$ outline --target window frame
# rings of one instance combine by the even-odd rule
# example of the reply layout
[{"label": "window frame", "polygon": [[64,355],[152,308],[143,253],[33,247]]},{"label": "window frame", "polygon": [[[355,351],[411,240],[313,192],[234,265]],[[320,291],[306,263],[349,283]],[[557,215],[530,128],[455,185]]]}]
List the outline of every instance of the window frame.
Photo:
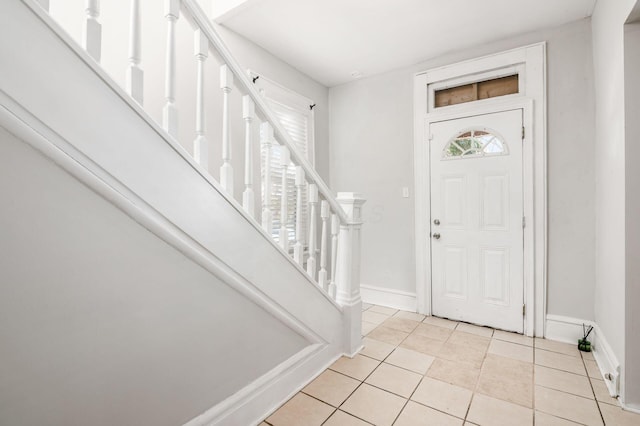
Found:
[{"label": "window frame", "polygon": [[313,109],[309,107],[316,104],[314,101],[283,85],[249,68],[248,72],[251,79],[255,79],[254,84],[260,93],[264,96],[268,103],[273,101],[281,104],[307,116],[309,127],[307,132],[308,136],[307,147],[307,159],[315,169],[315,115]]},{"label": "window frame", "polygon": [[[493,129],[482,127],[473,127],[471,128],[467,128],[460,130],[453,136],[449,140],[443,149],[441,160],[444,161],[452,161],[470,159],[486,158],[510,155],[509,147],[506,141],[501,134]],[[477,131],[483,132],[490,135],[499,141],[503,148],[502,152],[496,153],[489,153],[484,150],[484,148],[492,143],[490,142],[483,146],[481,150],[474,154],[465,155],[463,149],[463,153],[459,155],[446,155],[447,150],[452,144],[456,144],[456,141],[462,137],[466,133],[474,133]],[[471,136],[475,138],[475,135]]]},{"label": "window frame", "polygon": [[[315,169],[315,116],[311,105],[315,104],[312,100],[288,88],[261,74],[249,69],[248,73],[254,84],[269,105],[276,103],[283,107],[305,116],[307,120],[307,139],[305,152],[300,152]],[[304,214],[302,223],[303,231],[300,239],[306,251],[308,244],[309,217],[308,196],[308,185],[303,185],[303,210]],[[272,233],[274,240],[279,241],[280,217],[280,205],[272,201],[270,203],[274,219],[274,225]],[[293,251],[293,245],[298,239],[295,234],[296,220],[288,222],[289,232],[289,249]],[[288,180],[293,181],[295,174],[295,169],[290,163]],[[295,194],[298,190],[294,186],[290,186],[291,191]],[[272,181],[272,185],[281,185],[280,181]],[[297,214],[295,205],[288,205],[294,210],[294,214]],[[261,145],[261,162],[263,154]]]}]

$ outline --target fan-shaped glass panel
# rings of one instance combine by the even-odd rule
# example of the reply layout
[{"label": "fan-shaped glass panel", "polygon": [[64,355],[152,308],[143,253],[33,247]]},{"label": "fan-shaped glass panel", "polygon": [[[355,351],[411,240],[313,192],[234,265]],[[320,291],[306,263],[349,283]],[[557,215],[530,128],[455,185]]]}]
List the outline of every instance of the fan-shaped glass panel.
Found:
[{"label": "fan-shaped glass panel", "polygon": [[470,158],[487,156],[508,155],[508,148],[505,142],[499,137],[485,130],[471,130],[461,133],[450,141],[445,147],[443,151],[442,159],[451,159]]}]

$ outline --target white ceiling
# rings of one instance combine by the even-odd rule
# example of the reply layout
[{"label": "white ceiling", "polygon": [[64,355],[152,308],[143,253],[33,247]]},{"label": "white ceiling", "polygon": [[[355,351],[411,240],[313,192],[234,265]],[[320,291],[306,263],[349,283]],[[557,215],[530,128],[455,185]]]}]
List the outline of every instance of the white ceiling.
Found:
[{"label": "white ceiling", "polygon": [[222,14],[214,18],[217,22],[242,35],[323,84],[333,86],[352,80],[352,72],[357,71],[367,76],[418,63],[453,50],[467,48],[534,30],[556,26],[590,16],[597,0],[277,0],[225,0],[228,6],[221,10]]}]

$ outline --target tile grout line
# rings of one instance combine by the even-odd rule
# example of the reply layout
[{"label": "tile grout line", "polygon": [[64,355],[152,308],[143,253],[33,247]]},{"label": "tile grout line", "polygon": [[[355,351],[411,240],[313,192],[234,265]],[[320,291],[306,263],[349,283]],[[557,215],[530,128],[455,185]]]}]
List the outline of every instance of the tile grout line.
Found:
[{"label": "tile grout line", "polygon": [[[510,340],[504,340],[494,336],[496,330],[491,328],[486,327],[491,330],[491,336],[486,336],[461,330],[458,330],[458,327],[461,324],[467,324],[458,321],[453,329],[452,327],[451,332],[447,338],[443,343],[449,342],[449,341],[452,336],[454,331],[457,331],[481,337],[489,338],[490,342],[494,340],[511,344],[515,344],[525,348],[531,349],[532,353],[531,370],[532,368],[532,388],[535,392],[535,383],[534,379],[535,371],[534,373],[535,359],[535,341],[536,340],[532,339],[532,344],[528,345],[516,342],[508,341]],[[471,405],[473,401],[474,396],[479,393],[477,391],[479,384],[479,378],[476,382],[474,390],[472,392],[472,396],[464,418],[461,419],[464,421],[468,421],[467,417],[470,410]],[[489,346],[484,352],[484,353],[480,369],[481,370],[487,357],[489,353]],[[446,327],[441,327],[437,325],[428,323],[424,323],[424,320],[419,322],[417,320],[416,322],[436,327],[444,328]],[[533,416],[535,416],[535,403],[536,402],[532,401],[532,406],[531,408]],[[401,343],[396,346],[396,350],[406,339],[408,335]],[[425,354],[431,356],[437,359],[439,357],[436,355]],[[408,334],[410,335],[415,332],[416,327]],[[423,376],[423,380],[427,375],[428,371]],[[424,381],[421,379],[418,386]],[[415,388],[414,391],[409,399],[412,397],[415,392]],[[443,412],[445,414],[450,415],[452,414]],[[433,410],[433,407],[427,407]],[[549,351],[549,352],[557,353],[553,351]],[[534,395],[532,395],[532,399],[534,399]],[[460,417],[452,416],[455,417],[460,419]],[[399,331],[405,331],[403,330],[396,330]],[[430,336],[424,336],[428,338]],[[424,405],[423,403],[419,405]],[[437,411],[441,411],[436,409],[435,409]],[[377,340],[372,338],[370,339]],[[522,407],[529,408],[524,406]],[[387,342],[382,342],[385,343]],[[562,354],[565,355],[567,354]]]},{"label": "tile grout line", "polygon": [[[424,375],[420,380],[405,402],[392,422],[392,426],[396,423],[398,419],[403,412],[411,398],[424,379]],[[422,322],[418,322],[418,323],[411,332],[409,332],[405,338],[401,342],[397,344],[393,351],[385,357],[386,358],[380,363],[384,363],[385,360],[409,337]]]},{"label": "tile grout line", "polygon": [[[360,387],[363,382],[362,380],[359,385],[353,390],[337,408],[326,402],[319,399],[314,396],[304,392],[304,387],[274,411],[274,413],[280,409],[290,401],[297,395],[301,393],[324,404],[325,404],[334,409],[328,417],[323,421],[321,425],[323,425],[338,411],[340,406]],[[353,379],[358,381],[358,379],[352,377],[332,369],[329,365],[321,374],[325,372],[325,371],[330,370],[337,373]],[[274,426],[265,419],[262,421],[269,425]],[[372,307],[362,310],[361,315],[366,311]],[[313,382],[312,380],[309,384]]]},{"label": "tile grout line", "polygon": [[597,408],[603,423],[603,425],[606,425],[606,422],[600,406],[600,402],[599,402],[595,393],[595,390],[593,386],[592,379],[586,366],[585,359],[581,352],[580,356],[588,378],[589,384],[593,393],[594,399],[596,403]]},{"label": "tile grout line", "polygon": [[[535,384],[535,378],[534,381],[534,387],[537,386],[543,388],[570,395],[580,398],[590,400],[596,401],[598,400],[594,398],[592,399],[583,395],[578,394],[560,389],[555,388],[548,386],[537,384]],[[591,384],[590,384],[589,388],[593,391]],[[581,376],[579,377],[583,377],[585,376]]]},{"label": "tile grout line", "polygon": [[[408,398],[404,398],[403,396],[399,395],[397,396],[399,396],[406,400],[403,406],[394,419],[392,423],[392,425],[396,423],[398,419],[408,404],[409,401],[413,401],[411,399],[415,393],[415,392],[422,382],[426,376],[427,371],[428,373],[428,368],[426,373],[421,375],[423,376],[422,377]],[[395,347],[380,363],[376,369],[387,360],[392,353],[397,349],[401,347],[400,345],[415,331],[420,324],[423,324],[423,321],[415,321],[413,322],[417,322],[417,325],[413,328],[414,329],[406,334],[408,335],[401,340]],[[446,413],[440,410],[434,409],[433,407],[429,407],[416,401],[414,401],[414,402],[426,407],[442,413],[447,415],[451,415],[450,413]],[[369,385],[390,393],[394,395],[398,395],[397,394],[367,383]],[[445,341],[446,342],[457,327],[457,324],[456,325],[452,330],[451,328],[452,332]],[[436,359],[436,355],[424,354],[430,356],[434,358],[434,360]],[[372,373],[373,375],[373,370],[367,377],[368,378]],[[385,363],[388,365],[392,365],[394,364]],[[403,332],[405,331],[399,330],[395,330],[398,331]],[[413,372],[413,371],[405,369],[406,371],[410,371]],[[406,349],[410,350],[412,349],[404,348],[402,349]],[[421,353],[423,352],[416,351],[415,352]],[[375,340],[377,339],[370,338],[370,339]],[[386,343],[390,344],[391,343],[385,342],[382,343]],[[365,357],[367,356],[365,355],[361,355]],[[392,316],[387,319],[394,317]],[[409,321],[413,321],[414,320],[407,320]],[[369,358],[373,359],[374,358],[368,357]],[[428,324],[426,325],[430,325],[432,324]],[[399,367],[397,368],[401,368],[403,367]],[[464,423],[464,419],[462,419],[463,421]],[[459,417],[455,417],[458,418],[459,420]],[[386,327],[389,328],[391,327]],[[391,329],[394,330],[396,329]],[[456,416],[451,416],[454,417]]]},{"label": "tile grout line", "polygon": [[326,402],[319,399],[312,395],[308,394],[302,390],[299,392],[324,404],[329,406],[334,409],[333,410],[321,424],[322,425],[328,421],[335,413],[338,409]]},{"label": "tile grout line", "polygon": [[[357,390],[364,384],[365,384],[365,380],[368,379],[379,366],[382,362],[383,361],[374,360],[379,362],[379,363],[364,379],[360,381],[360,383],[342,402],[338,407],[337,410],[338,410],[343,406],[346,401],[350,399]],[[345,411],[346,413],[366,422],[367,423],[372,424],[372,423],[360,418],[352,413]],[[365,356],[366,358],[365,354],[360,356]],[[366,357],[372,359],[374,358]],[[340,410],[343,411],[345,410]]]},{"label": "tile grout line", "polygon": [[[471,398],[469,402],[469,406],[468,406],[463,420],[463,424],[467,423],[467,418],[469,414],[471,406],[476,395],[475,389],[472,393]],[[476,386],[477,388],[477,383]]]},{"label": "tile grout line", "polygon": [[[372,311],[387,318],[378,324],[366,334],[362,336],[392,347],[390,351],[379,360],[369,355],[358,353],[363,357],[376,362],[376,367],[361,380],[331,368],[331,366],[325,369],[359,382],[353,391],[336,407],[301,390],[299,392],[317,401],[330,406],[333,410],[327,418],[322,423],[323,425],[333,416],[339,411],[362,421],[368,424],[372,423],[353,414],[347,411],[341,410],[345,403],[365,384],[381,391],[405,400],[400,410],[393,420],[392,424],[396,423],[406,408],[410,400],[416,404],[463,421],[464,422],[470,422],[468,418],[471,406],[476,396],[483,394],[478,391],[483,368],[489,354],[489,348],[494,340],[505,343],[518,345],[522,347],[530,348],[533,351],[531,364],[532,374],[533,399],[532,404],[532,420],[535,425],[537,407],[536,406],[535,395],[537,386],[576,397],[589,400],[590,398],[573,392],[542,385],[536,385],[536,373],[535,371],[537,366],[551,370],[580,377],[587,377],[589,383],[590,393],[597,406],[603,424],[606,424],[601,406],[601,401],[598,400],[595,391],[594,382],[595,378],[590,375],[587,365],[587,361],[582,352],[579,352],[578,357],[556,350],[538,346],[538,340],[543,340],[534,338],[533,337],[531,346],[521,342],[516,342],[508,340],[504,340],[496,336],[496,329],[485,327],[491,330],[491,336],[486,336],[466,331],[459,330],[459,325],[465,323],[457,321],[453,328],[445,327],[427,322],[423,322],[430,316],[425,316],[420,321],[413,318],[400,318],[396,315],[406,311],[396,310],[391,314]],[[489,346],[484,352],[481,363],[479,376],[471,393],[471,397],[466,412],[462,418],[422,403],[412,400],[417,390],[428,376],[427,375],[433,364],[438,359],[447,359],[415,349],[400,347],[410,336],[414,335],[421,323],[433,327],[437,327],[451,330],[442,344],[449,342],[456,330],[462,332],[481,337],[485,337],[489,339]],[[382,364],[398,368],[406,372],[421,375],[419,380],[408,397],[405,397],[394,392],[373,384],[365,382],[380,368]],[[412,351],[433,358],[433,360],[429,365],[424,374],[386,361],[395,353],[398,348]],[[579,358],[583,367],[582,371],[587,374],[582,374],[560,368],[537,364],[537,351],[543,351],[558,355],[563,355],[570,358]],[[396,344],[390,343],[386,341],[376,339],[368,336],[372,331],[381,326],[383,326],[393,331],[407,334]],[[409,321],[416,324],[410,331],[389,327],[382,325],[390,319],[396,319],[404,321]],[[560,420],[565,418],[549,413],[545,413]],[[362,311],[363,313],[378,305],[373,305]],[[271,426],[273,425],[265,419],[264,423]],[[431,336],[423,336],[424,337],[435,341]],[[454,385],[446,381],[443,382]],[[439,353],[441,349],[435,352]],[[564,419],[570,421],[575,421],[568,419]],[[602,403],[607,404],[604,400]],[[609,404],[615,406],[615,404]]]},{"label": "tile grout line", "polygon": [[[537,365],[541,367],[552,369],[557,371],[561,371],[567,373],[589,378],[590,380],[590,377],[583,359],[581,354],[577,357],[560,352],[553,351],[541,348],[534,346],[534,366]],[[548,352],[555,354],[560,355],[571,358],[577,358],[582,361],[582,365],[586,374],[584,375],[571,371],[565,369],[557,368],[553,366],[544,365],[535,363],[535,355],[537,350]]]},{"label": "tile grout line", "polygon": [[[423,407],[429,408],[431,410],[441,413],[459,420],[465,421],[464,417],[460,417],[445,411],[442,411],[442,409],[436,408],[433,407],[421,402],[415,400],[409,399],[407,400],[410,401]],[[425,376],[423,378],[430,378]],[[432,380],[436,380],[438,379],[434,379]],[[413,396],[413,392],[412,395],[410,396]],[[417,386],[416,389],[417,391]],[[414,392],[415,394],[415,389]]]},{"label": "tile grout line", "polygon": [[400,416],[404,411],[410,400],[411,402],[411,398],[415,393],[415,392],[422,382],[425,376],[423,376],[420,380],[417,385],[411,393],[411,394],[406,400],[403,406],[394,419],[392,423],[392,426],[395,424]]},{"label": "tile grout line", "polygon": [[[606,425],[595,394],[591,380],[585,365],[584,358],[580,352],[579,354],[579,358],[582,362],[583,367],[586,373],[586,376],[576,373],[542,365],[539,366],[574,375],[581,377],[586,377],[589,383],[594,398],[593,399],[596,403],[603,425]],[[538,386],[566,394],[589,400],[589,398],[559,389],[555,389],[547,386],[539,385],[535,384],[535,363],[535,355],[536,349],[572,357],[571,355],[564,354],[560,352],[551,351],[541,348],[537,348],[534,344],[534,410],[534,423],[535,421],[535,414],[536,410],[535,405],[535,387]],[[556,414],[552,414],[545,411],[546,414],[557,418],[577,423],[575,420],[559,416]]]},{"label": "tile grout line", "polygon": [[[407,400],[403,407],[394,420],[392,426],[396,422],[408,403],[410,401],[433,410],[444,414],[461,420],[465,423],[465,418],[461,418],[453,415],[451,413],[445,412],[441,410],[421,403],[417,401],[411,399],[422,382],[423,382],[424,378],[430,378],[427,375],[431,365],[423,375],[422,373],[422,377],[415,388],[412,392],[410,396],[405,400]],[[435,359],[438,359],[437,355],[426,354],[422,352],[407,348],[402,348],[403,349],[409,350],[429,356]],[[419,326],[416,326],[412,332],[399,343],[394,349],[401,348],[401,345],[415,330]],[[459,322],[457,322],[455,327],[451,329],[450,328],[451,332],[447,338],[443,343],[446,343],[457,328]],[[417,321],[418,325],[425,324],[423,321]],[[390,354],[381,362],[383,362],[392,354]],[[435,325],[427,323],[425,325],[435,326]],[[439,328],[444,328],[443,326]],[[410,369],[406,371],[411,371]],[[430,379],[437,380],[432,378]]]},{"label": "tile grout line", "polygon": [[[429,367],[416,386],[409,397],[407,399],[404,405],[394,420],[392,425],[396,423],[399,417],[407,406],[409,401],[414,401],[410,398],[412,398],[416,391],[423,381],[426,376],[431,365]],[[400,346],[415,330],[420,324],[424,324],[423,320],[418,322],[418,324],[409,334],[406,338],[396,346],[396,349],[400,347]],[[444,413],[444,412],[422,404],[416,401],[415,402],[426,407],[430,408],[448,415],[451,413]],[[456,325],[445,341],[446,342],[457,327],[457,323]],[[437,357],[436,355],[424,354],[434,358],[434,362]],[[426,323],[429,325],[434,326],[434,325]],[[422,352],[416,351],[414,351],[420,353]],[[408,348],[403,348],[406,349]],[[464,423],[464,419],[463,420]]]},{"label": "tile grout line", "polygon": [[[358,390],[373,373],[386,359],[390,354],[385,357],[384,360],[380,361],[362,354],[361,353],[357,355],[359,355],[373,360],[378,362],[378,364],[363,380],[355,379],[360,381],[360,384],[348,395],[336,409],[336,411],[340,410],[341,411],[344,411],[345,410],[341,410],[340,409],[349,398]],[[359,419],[366,422],[366,423],[373,424],[353,414],[346,411],[344,412],[348,413],[350,415]],[[344,375],[346,375],[345,376],[353,378],[353,377],[347,375],[339,372],[336,372]],[[372,386],[368,382],[367,385]],[[391,393],[393,395],[397,395],[390,392],[388,393]],[[335,412],[335,410],[333,414],[332,412],[332,416]],[[389,318],[391,317],[390,315]],[[331,370],[334,371],[336,370]]]},{"label": "tile grout line", "polygon": [[533,364],[542,367],[543,367],[556,371],[558,371],[566,373],[571,374],[582,377],[589,377],[588,375],[584,375],[570,371],[559,368],[549,366],[540,364]]},{"label": "tile grout line", "polygon": [[[428,378],[427,374],[428,370],[423,376],[416,387],[411,394],[407,401],[398,415],[394,421],[394,425],[397,420],[409,401],[413,401],[415,403],[433,410],[458,419],[462,420],[464,425],[465,421],[466,423],[466,418],[470,409],[471,403],[475,394],[475,389],[472,393],[470,401],[464,416],[462,418],[436,408],[428,406],[428,405],[420,403],[419,401],[415,401],[411,399],[422,382],[423,382],[424,378]],[[450,329],[451,333],[447,337],[447,339],[443,343],[447,343],[460,323],[461,322],[457,322],[454,328]],[[425,354],[434,358],[434,362],[436,358],[438,359],[437,355],[433,355]],[[440,327],[433,324],[425,323],[431,326]],[[487,352],[486,350],[483,359],[484,364],[484,357],[486,357]],[[450,383],[449,384],[453,386],[457,386]],[[431,378],[433,380],[440,380]],[[425,322],[419,322],[423,324]],[[467,334],[473,334],[472,332]],[[476,383],[476,389],[477,387],[477,381]],[[479,336],[482,337],[487,337],[485,336]],[[444,328],[443,326],[439,328]],[[413,333],[413,331],[410,333],[409,334]],[[421,353],[418,350],[417,352]],[[399,345],[396,347],[400,347]],[[448,382],[444,382],[442,383],[446,383]],[[492,335],[493,337],[493,332]]]},{"label": "tile grout line", "polygon": [[[405,403],[400,411],[397,415],[392,423],[392,425],[396,423],[398,419],[406,407],[418,388],[420,386],[427,374],[429,369],[427,369],[427,370],[414,389],[409,397],[410,398],[407,398]],[[410,336],[413,331],[412,331],[405,339],[396,346],[396,348],[401,346],[399,345]],[[452,332],[447,339],[447,341],[452,333],[453,335],[453,331]],[[436,356],[434,355],[433,357],[435,362],[435,360]],[[452,330],[456,330],[454,329],[457,328],[457,324],[456,326]],[[418,326],[417,325],[414,329],[415,332],[415,330]],[[418,323],[422,325],[422,322]],[[463,418],[463,422],[464,424],[464,420]],[[431,408],[433,407],[428,407]],[[445,413],[448,414],[450,413]]]},{"label": "tile grout line", "polygon": [[[326,369],[343,376],[359,382],[355,389],[336,407],[320,399],[301,390],[299,392],[317,401],[330,406],[333,410],[329,416],[321,423],[324,424],[338,411],[354,417],[366,423],[371,424],[370,422],[359,417],[347,411],[341,410],[347,400],[352,397],[355,392],[362,387],[365,383],[371,387],[390,394],[399,398],[405,399],[405,402],[393,421],[394,424],[398,419],[410,401],[430,409],[463,421],[467,421],[467,417],[474,397],[476,395],[479,384],[479,377],[476,382],[465,414],[462,418],[411,399],[420,385],[422,384],[428,373],[433,363],[431,363],[424,374],[407,368],[386,362],[393,353],[399,348],[412,351],[435,359],[440,359],[437,355],[434,355],[417,350],[400,347],[416,330],[421,324],[451,330],[446,339],[442,343],[444,344],[450,341],[455,330],[472,335],[489,339],[489,341],[496,340],[507,343],[516,344],[525,347],[532,348],[534,353],[534,363],[531,364],[535,366],[535,344],[531,346],[494,337],[496,329],[484,327],[491,331],[491,336],[486,336],[475,333],[469,333],[468,331],[458,330],[459,324],[467,324],[455,320],[455,326],[451,328],[424,322],[430,316],[425,316],[420,320],[405,318],[398,318],[395,316],[404,311],[400,310],[396,310],[391,314],[386,314],[372,311],[387,318],[378,324],[377,323],[375,328],[370,331],[361,337],[367,337],[372,331],[381,326],[388,320],[394,318],[406,321],[410,321],[417,324],[410,331],[400,330],[390,327],[386,327],[392,330],[408,334],[396,344],[391,343],[369,337],[371,339],[388,345],[394,348],[380,360],[376,359],[371,356],[360,353],[362,357],[367,358],[377,363],[374,369],[361,380],[339,371],[333,370],[330,366]],[[372,375],[383,364],[398,368],[407,372],[420,375],[422,376],[417,384],[409,396],[405,397],[394,392],[366,382]],[[484,350],[480,369],[481,371],[488,354],[488,348]],[[376,304],[362,311],[363,313],[368,310],[372,309]],[[422,336],[434,340],[438,340],[428,336]],[[265,418],[264,423],[271,425]]]},{"label": "tile grout line", "polygon": [[[328,403],[319,399],[312,395],[308,394],[304,392],[304,388],[299,391],[298,394],[301,393],[318,401],[329,406],[334,409],[328,417],[320,424],[323,425],[338,411],[341,411],[340,408],[355,392],[365,382],[352,377],[335,370],[331,369],[331,365],[323,371],[330,370],[339,374],[343,375],[352,379],[360,381],[360,383],[345,399],[337,408]],[[274,413],[276,412],[292,399],[296,396],[294,395],[288,400],[279,407]],[[367,423],[372,424],[350,413],[346,413]],[[362,313],[373,307],[372,306],[362,311]],[[264,422],[272,426],[271,424],[266,421],[265,418]],[[370,373],[365,379],[369,377]],[[374,369],[372,372],[376,370]]]},{"label": "tile grout line", "polygon": [[[480,368],[480,371],[473,391],[472,392],[471,398],[465,414],[464,421],[465,424],[466,422],[475,396],[476,396],[478,388],[482,374],[482,370],[484,366],[485,361],[488,354],[489,347],[487,347],[487,349],[484,354]],[[491,338],[489,339],[493,339],[494,331]],[[457,325],[456,328],[457,330]],[[491,342],[489,345],[490,346]]]},{"label": "tile grout line", "polygon": [[[341,411],[346,413],[347,414],[359,419],[369,424],[373,424],[353,414],[340,409],[345,402],[359,389],[364,382],[365,381],[360,381],[360,382],[356,388],[337,406],[339,407],[331,407],[335,409],[327,419],[323,422],[322,423],[323,426],[337,411]],[[328,404],[326,402],[322,401],[320,401],[326,404]],[[345,375],[347,377],[353,378],[349,376]],[[338,372],[336,373],[343,374],[339,372]],[[335,370],[331,370],[334,371],[335,373]],[[354,379],[357,380],[359,379]]]}]

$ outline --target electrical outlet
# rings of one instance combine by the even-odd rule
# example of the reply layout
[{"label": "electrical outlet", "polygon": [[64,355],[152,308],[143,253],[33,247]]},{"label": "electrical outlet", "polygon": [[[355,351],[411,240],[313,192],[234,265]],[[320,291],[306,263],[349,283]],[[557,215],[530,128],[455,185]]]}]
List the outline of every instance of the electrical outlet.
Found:
[{"label": "electrical outlet", "polygon": [[402,194],[403,198],[409,198],[409,188],[407,187],[403,187],[402,190]]}]

